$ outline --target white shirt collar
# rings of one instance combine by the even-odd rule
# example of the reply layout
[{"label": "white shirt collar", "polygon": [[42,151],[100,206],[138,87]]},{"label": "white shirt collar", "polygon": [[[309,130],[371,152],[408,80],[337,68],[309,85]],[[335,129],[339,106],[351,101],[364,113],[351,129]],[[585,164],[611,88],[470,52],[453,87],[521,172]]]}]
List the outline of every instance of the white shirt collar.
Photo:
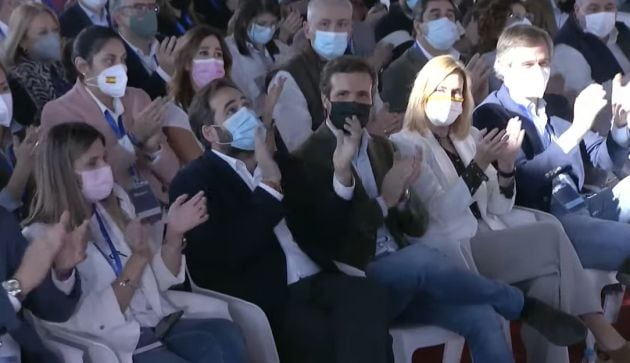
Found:
[{"label": "white shirt collar", "polygon": [[81,1],[77,1],[80,7],[88,17],[93,24],[98,25],[103,25],[108,23],[107,20],[107,11],[106,7],[103,8],[100,14],[90,9],[83,5]]},{"label": "white shirt collar", "polygon": [[535,103],[527,99],[518,99],[511,96],[507,87],[504,84],[497,92],[497,97],[503,106],[507,109],[511,111],[529,117],[535,125],[538,132],[542,135],[544,134],[548,119],[546,112],[546,101],[541,98]]},{"label": "white shirt collar", "polygon": [[[426,58],[428,60],[430,60],[436,56],[431,55],[422,45],[421,42],[420,42],[416,40],[416,45],[420,50]],[[460,56],[459,52],[453,48],[451,48],[448,52],[448,54],[452,57],[457,60],[459,60]]]},{"label": "white shirt collar", "polygon": [[145,58],[148,57],[152,57],[157,53],[158,45],[159,47],[159,42],[154,38],[151,45],[149,54],[147,55],[139,48],[134,45],[126,39],[122,33],[119,33],[120,36],[131,49],[137,54],[141,57]]},{"label": "white shirt collar", "polygon": [[0,22],[0,29],[4,35],[5,38],[8,37],[9,33],[9,28],[7,24],[1,21]]},{"label": "white shirt collar", "polygon": [[119,98],[114,98],[113,102],[114,110],[110,109],[99,100],[87,86],[84,86],[88,93],[96,103],[99,108],[104,115],[107,110],[115,118],[117,118],[124,113],[124,106]]}]

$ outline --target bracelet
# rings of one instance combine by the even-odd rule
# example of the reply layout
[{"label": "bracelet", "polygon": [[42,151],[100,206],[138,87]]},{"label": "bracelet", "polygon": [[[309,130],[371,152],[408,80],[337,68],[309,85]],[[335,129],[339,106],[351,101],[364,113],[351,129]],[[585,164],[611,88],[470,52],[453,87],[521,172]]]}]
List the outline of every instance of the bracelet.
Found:
[{"label": "bracelet", "polygon": [[516,175],[516,168],[512,169],[513,170],[509,172],[505,172],[497,168],[497,171],[499,176],[507,179],[512,178]]},{"label": "bracelet", "polygon": [[132,283],[131,279],[127,278],[123,280],[118,282],[118,286],[135,290],[138,289],[138,285]]}]

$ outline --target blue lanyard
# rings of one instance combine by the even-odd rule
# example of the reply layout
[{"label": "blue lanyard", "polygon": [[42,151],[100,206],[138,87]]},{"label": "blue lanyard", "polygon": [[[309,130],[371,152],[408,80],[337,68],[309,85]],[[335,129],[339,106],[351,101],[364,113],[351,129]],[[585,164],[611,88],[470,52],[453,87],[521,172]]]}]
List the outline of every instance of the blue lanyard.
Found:
[{"label": "blue lanyard", "polygon": [[180,35],[182,35],[186,33],[187,29],[191,27],[193,24],[192,20],[185,10],[181,10],[181,18],[183,18],[179,21],[177,21],[176,26]]},{"label": "blue lanyard", "polygon": [[104,256],[112,268],[117,278],[121,275],[123,269],[121,260],[119,255],[119,251],[115,247],[112,241],[105,225],[102,219],[96,210],[96,207],[94,207],[94,211],[101,233],[105,239],[107,243],[111,253],[108,255],[98,247],[98,244],[94,244]]},{"label": "blue lanyard", "polygon": [[109,125],[116,135],[118,139],[122,139],[126,134],[126,131],[122,120],[122,116],[118,116],[118,121],[116,121],[108,110],[105,110],[104,115],[106,121]]}]

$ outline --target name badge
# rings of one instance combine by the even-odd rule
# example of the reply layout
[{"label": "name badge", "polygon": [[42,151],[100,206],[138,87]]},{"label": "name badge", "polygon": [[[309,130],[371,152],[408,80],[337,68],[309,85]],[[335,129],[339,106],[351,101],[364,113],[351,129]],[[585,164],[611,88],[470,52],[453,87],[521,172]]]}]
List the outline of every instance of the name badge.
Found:
[{"label": "name badge", "polygon": [[128,192],[128,193],[135,208],[136,215],[142,222],[146,223],[153,224],[161,220],[162,216],[162,209],[160,203],[151,189],[149,183],[145,181],[134,182],[133,187]]}]

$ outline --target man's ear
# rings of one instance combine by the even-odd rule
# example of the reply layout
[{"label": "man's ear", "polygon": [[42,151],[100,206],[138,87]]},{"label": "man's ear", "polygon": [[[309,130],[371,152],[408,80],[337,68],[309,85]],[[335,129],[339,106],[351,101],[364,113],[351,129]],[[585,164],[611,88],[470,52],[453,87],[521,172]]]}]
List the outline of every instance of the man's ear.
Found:
[{"label": "man's ear", "polygon": [[323,94],[321,96],[322,104],[324,108],[325,118],[327,119],[329,115],[331,108],[331,102],[328,97]]},{"label": "man's ear", "polygon": [[414,20],[413,23],[413,27],[416,37],[419,37],[424,36],[424,33],[422,24],[423,23],[418,20]]},{"label": "man's ear", "polygon": [[212,144],[213,144],[219,141],[219,137],[215,127],[211,125],[204,125],[201,130],[205,143]]}]

